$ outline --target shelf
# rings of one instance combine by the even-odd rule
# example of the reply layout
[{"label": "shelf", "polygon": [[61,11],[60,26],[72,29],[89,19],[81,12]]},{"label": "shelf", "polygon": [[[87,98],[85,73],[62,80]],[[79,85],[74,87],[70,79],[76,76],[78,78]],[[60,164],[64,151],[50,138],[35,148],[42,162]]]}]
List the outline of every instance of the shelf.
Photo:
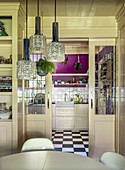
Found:
[{"label": "shelf", "polygon": [[12,119],[6,119],[2,118],[4,119],[0,119],[0,122],[12,122]]},{"label": "shelf", "polygon": [[12,94],[12,92],[0,92],[0,96],[11,96]]},{"label": "shelf", "polygon": [[30,90],[28,89],[35,90],[45,90],[45,87],[25,87],[26,90]]},{"label": "shelf", "polygon": [[85,84],[54,84],[54,87],[86,87],[87,84],[83,83]]},{"label": "shelf", "polygon": [[[3,72],[1,71],[5,72],[9,72],[9,74],[12,70],[12,64],[0,64],[0,71]],[[2,74],[3,76],[3,73]],[[8,74],[7,73],[7,75],[8,75]]]},{"label": "shelf", "polygon": [[0,41],[7,41],[12,40],[12,36],[0,36]]},{"label": "shelf", "polygon": [[52,74],[52,76],[88,76],[87,72],[86,74],[79,73],[75,74],[76,73],[71,74],[67,74],[63,73],[65,74]]}]

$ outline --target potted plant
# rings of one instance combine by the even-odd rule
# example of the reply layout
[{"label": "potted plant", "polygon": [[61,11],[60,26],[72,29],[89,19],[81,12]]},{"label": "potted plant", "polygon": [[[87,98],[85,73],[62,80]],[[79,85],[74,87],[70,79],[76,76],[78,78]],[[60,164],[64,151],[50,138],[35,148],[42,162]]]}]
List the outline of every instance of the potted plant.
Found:
[{"label": "potted plant", "polygon": [[79,79],[79,83],[82,84],[83,82],[83,78],[81,76]]},{"label": "potted plant", "polygon": [[38,75],[40,76],[44,76],[48,74],[49,73],[51,73],[51,75],[53,71],[54,73],[56,70],[56,65],[55,67],[54,63],[48,61],[44,58],[45,59],[40,58],[42,59],[38,59],[40,60],[36,62],[37,72]]}]

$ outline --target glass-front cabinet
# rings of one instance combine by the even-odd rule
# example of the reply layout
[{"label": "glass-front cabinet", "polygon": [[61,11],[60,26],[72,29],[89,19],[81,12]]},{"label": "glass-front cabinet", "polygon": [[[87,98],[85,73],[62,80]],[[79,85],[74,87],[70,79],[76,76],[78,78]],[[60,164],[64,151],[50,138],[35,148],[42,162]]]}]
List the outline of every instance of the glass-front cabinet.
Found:
[{"label": "glass-front cabinet", "polygon": [[[19,88],[18,93],[19,112],[21,113],[22,112],[25,118],[25,139],[27,139],[35,137],[46,137],[51,139],[51,128],[52,130],[51,123],[51,119],[52,99],[52,76],[49,72],[46,76],[41,76],[37,75],[35,79],[28,80],[22,81],[22,87]],[[41,56],[42,58],[42,55],[38,54],[39,55],[33,54],[31,56],[31,60],[38,61]]]},{"label": "glass-front cabinet", "polygon": [[89,42],[89,56],[90,54],[89,61],[89,156],[98,159],[102,154],[103,153],[110,150],[111,151],[115,151],[115,126],[116,104],[116,66],[117,64],[116,59],[115,40],[113,39],[91,39]]},{"label": "glass-front cabinet", "polygon": [[116,85],[116,75],[115,71],[116,66],[115,53],[115,47],[113,46],[96,46],[95,51],[96,49],[95,56],[95,99],[96,103],[95,105],[96,109],[95,110],[95,114],[115,114],[116,106]]},{"label": "glass-front cabinet", "polygon": [[3,156],[14,153],[17,151],[18,139],[17,130],[18,132],[17,121],[17,84],[16,69],[16,65],[18,53],[17,54],[18,49],[17,45],[18,37],[18,33],[17,35],[18,29],[18,21],[17,23],[18,17],[19,3],[9,3],[0,2],[0,157]]},{"label": "glass-front cabinet", "polygon": [[26,107],[26,114],[45,114],[45,76],[39,77],[41,76],[37,76],[37,78],[33,80],[26,81],[25,87],[25,91]]}]

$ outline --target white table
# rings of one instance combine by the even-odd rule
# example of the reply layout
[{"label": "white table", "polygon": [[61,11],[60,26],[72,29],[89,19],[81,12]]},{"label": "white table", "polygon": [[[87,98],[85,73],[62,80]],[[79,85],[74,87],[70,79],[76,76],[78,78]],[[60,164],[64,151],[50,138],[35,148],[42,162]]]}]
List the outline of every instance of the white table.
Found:
[{"label": "white table", "polygon": [[90,158],[86,157],[71,153],[58,152],[54,151],[35,151],[33,152],[26,152],[12,155],[3,157],[0,158],[0,170],[110,170],[107,168],[101,163]]}]

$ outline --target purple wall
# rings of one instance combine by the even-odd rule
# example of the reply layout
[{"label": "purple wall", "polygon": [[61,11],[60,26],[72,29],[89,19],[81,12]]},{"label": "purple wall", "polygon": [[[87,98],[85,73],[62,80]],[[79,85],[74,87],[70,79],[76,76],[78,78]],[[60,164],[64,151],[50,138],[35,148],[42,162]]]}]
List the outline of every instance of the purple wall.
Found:
[{"label": "purple wall", "polygon": [[68,59],[68,60],[66,64],[64,64],[61,62],[56,62],[54,63],[56,66],[57,67],[56,74],[60,73],[64,74],[62,73],[87,73],[88,67],[88,54],[79,54],[80,63],[82,64],[82,68],[80,70],[76,71],[75,72],[74,65],[78,60],[78,54],[67,54],[65,55]]}]

